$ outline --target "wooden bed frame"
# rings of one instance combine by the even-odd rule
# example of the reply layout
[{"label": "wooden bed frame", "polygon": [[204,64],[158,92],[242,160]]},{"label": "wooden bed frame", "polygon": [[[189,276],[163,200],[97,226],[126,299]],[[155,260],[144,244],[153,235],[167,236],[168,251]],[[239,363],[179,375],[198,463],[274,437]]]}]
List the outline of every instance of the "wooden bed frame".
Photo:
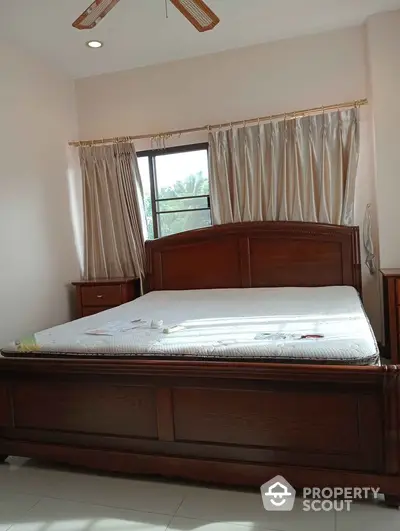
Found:
[{"label": "wooden bed frame", "polygon": [[[388,504],[398,506],[400,501],[400,366],[365,367],[357,366],[326,366],[260,363],[123,359],[76,359],[4,358],[0,361],[0,454],[40,458],[111,471],[152,474],[224,484],[259,486],[277,474],[283,475],[296,487],[317,486],[380,487]],[[148,290],[274,286],[352,285],[361,292],[358,228],[299,223],[267,222],[228,225],[198,230],[147,242]]]}]

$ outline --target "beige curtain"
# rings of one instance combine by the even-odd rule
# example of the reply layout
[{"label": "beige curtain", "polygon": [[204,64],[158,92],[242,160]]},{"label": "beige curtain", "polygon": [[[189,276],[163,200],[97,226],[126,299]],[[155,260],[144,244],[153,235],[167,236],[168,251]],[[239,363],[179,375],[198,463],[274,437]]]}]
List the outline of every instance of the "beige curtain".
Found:
[{"label": "beige curtain", "polygon": [[355,184],[359,153],[359,117],[357,108],[295,119],[209,132],[210,152],[210,176],[213,222],[217,224],[247,221],[278,220],[305,221],[351,225],[354,219]]},{"label": "beige curtain", "polygon": [[89,279],[144,276],[144,244],[143,221],[144,217],[143,194],[135,149],[131,143],[79,148],[83,183],[84,223],[84,278]]},{"label": "beige curtain", "polygon": [[363,241],[365,253],[365,264],[371,274],[375,274],[377,271],[376,264],[376,260],[372,235],[372,227],[371,204],[367,204],[365,211],[364,219],[363,224]]}]

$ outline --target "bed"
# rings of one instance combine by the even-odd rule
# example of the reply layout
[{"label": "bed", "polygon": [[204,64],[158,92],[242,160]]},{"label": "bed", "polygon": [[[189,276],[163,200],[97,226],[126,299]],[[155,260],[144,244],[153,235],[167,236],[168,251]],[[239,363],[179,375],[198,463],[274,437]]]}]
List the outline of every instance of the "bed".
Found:
[{"label": "bed", "polygon": [[322,287],[242,288],[153,291],[136,300],[94,315],[45,330],[12,343],[2,351],[4,357],[71,357],[83,359],[87,357],[200,360],[284,363],[379,365],[379,349],[357,291],[352,286],[327,286]]},{"label": "bed", "polygon": [[[180,301],[182,315],[169,315],[162,327],[172,328],[198,301],[205,299],[205,304],[196,304],[194,320],[218,319],[214,306],[222,299],[236,330],[236,317],[252,319],[258,303],[262,323],[247,322],[244,334],[230,343],[226,337],[228,323],[217,323],[216,341],[222,341],[221,348],[188,348],[188,325],[169,334],[157,327],[149,348],[137,348],[133,357],[128,349],[86,346],[84,355],[67,344],[50,349],[42,337],[40,346],[25,341],[3,350],[0,360],[0,454],[41,458],[110,471],[161,475],[216,483],[259,486],[279,473],[296,486],[379,486],[389,505],[400,505],[400,395],[399,366],[379,365],[375,341],[362,316],[358,228],[304,223],[269,222],[235,224],[206,228],[147,242],[147,295],[133,311],[131,321],[150,317],[158,326],[166,311],[161,301]],[[334,320],[337,332],[338,318],[357,323],[353,348],[349,348],[345,329],[341,324],[334,348],[337,357],[320,358],[321,342],[330,336]],[[90,317],[71,324],[83,331],[126,319],[122,307],[100,314],[100,322]],[[303,306],[309,300],[317,311],[325,296],[334,302],[331,316],[325,313],[305,324],[309,309]],[[295,325],[288,327],[287,305],[277,313],[283,293],[290,293]],[[271,316],[279,314],[280,326],[270,328]],[[245,350],[251,346],[251,357],[237,346],[244,337]],[[270,314],[266,313],[265,298],[269,301]],[[184,350],[176,347],[184,338]],[[214,308],[207,316],[207,304]]]}]

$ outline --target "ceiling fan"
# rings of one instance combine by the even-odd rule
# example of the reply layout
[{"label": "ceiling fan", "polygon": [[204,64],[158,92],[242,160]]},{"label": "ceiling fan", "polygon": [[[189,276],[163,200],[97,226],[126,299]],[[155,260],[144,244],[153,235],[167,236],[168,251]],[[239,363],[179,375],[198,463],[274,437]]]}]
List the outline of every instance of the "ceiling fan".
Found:
[{"label": "ceiling fan", "polygon": [[[219,19],[203,0],[169,0],[186,18],[199,32],[204,32],[213,29],[219,23]],[[94,0],[90,6],[77,18],[73,24],[74,27],[81,30],[94,28],[117,4],[121,0]]]}]

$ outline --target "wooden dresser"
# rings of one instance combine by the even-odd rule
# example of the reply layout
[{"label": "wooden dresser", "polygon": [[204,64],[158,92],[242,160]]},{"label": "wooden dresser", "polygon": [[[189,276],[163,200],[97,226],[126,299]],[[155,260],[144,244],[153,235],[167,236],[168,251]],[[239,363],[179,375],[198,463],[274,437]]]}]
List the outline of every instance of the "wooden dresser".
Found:
[{"label": "wooden dresser", "polygon": [[383,280],[384,315],[385,335],[385,345],[390,353],[391,362],[394,364],[400,364],[400,269],[381,269]]},{"label": "wooden dresser", "polygon": [[80,281],[71,283],[76,287],[77,315],[78,318],[95,314],[100,312],[120,305],[135,299],[140,296],[140,280],[136,278],[117,278],[115,279],[110,279],[86,281]]}]

